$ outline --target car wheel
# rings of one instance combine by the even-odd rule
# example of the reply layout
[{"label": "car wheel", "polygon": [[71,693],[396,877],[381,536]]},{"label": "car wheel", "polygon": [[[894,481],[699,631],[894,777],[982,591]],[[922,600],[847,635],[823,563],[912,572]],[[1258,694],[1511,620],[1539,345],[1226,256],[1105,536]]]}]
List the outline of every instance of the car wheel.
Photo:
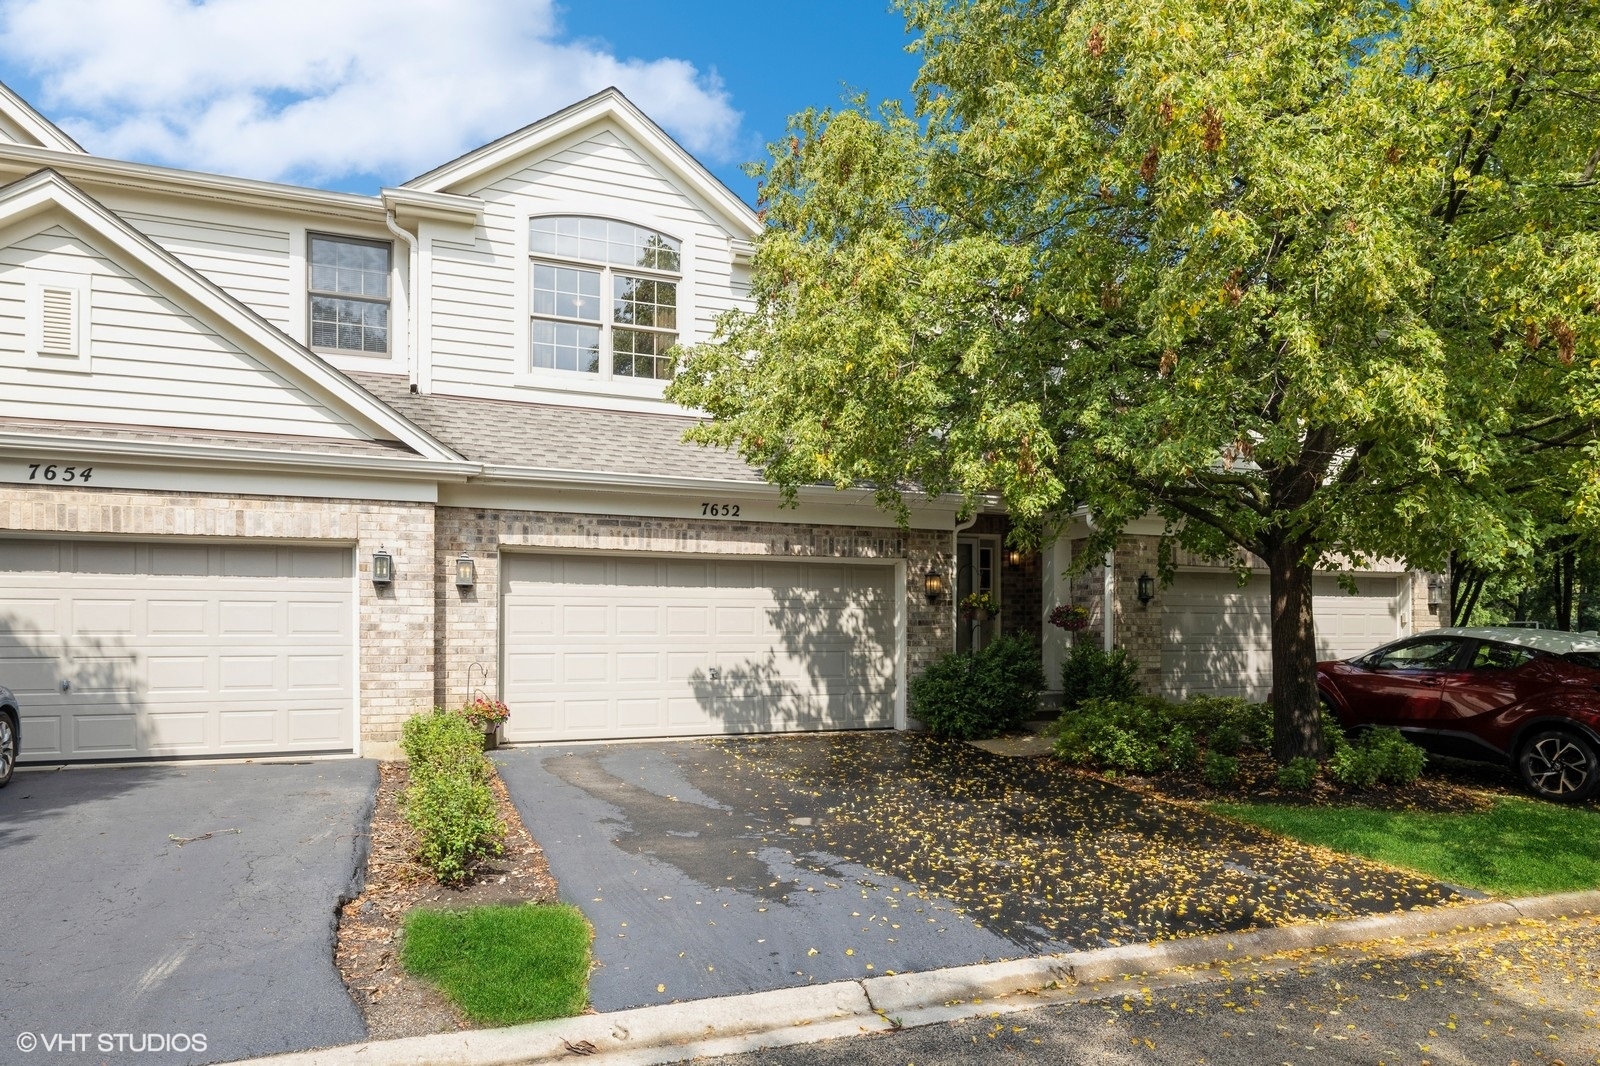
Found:
[{"label": "car wheel", "polygon": [[4,787],[10,781],[15,766],[17,754],[17,733],[10,715],[6,713],[0,713],[0,787]]},{"label": "car wheel", "polygon": [[1600,781],[1600,757],[1591,743],[1577,734],[1558,730],[1545,730],[1532,735],[1522,745],[1518,759],[1518,767],[1524,782],[1531,791],[1543,798],[1558,802],[1581,802],[1594,793]]}]

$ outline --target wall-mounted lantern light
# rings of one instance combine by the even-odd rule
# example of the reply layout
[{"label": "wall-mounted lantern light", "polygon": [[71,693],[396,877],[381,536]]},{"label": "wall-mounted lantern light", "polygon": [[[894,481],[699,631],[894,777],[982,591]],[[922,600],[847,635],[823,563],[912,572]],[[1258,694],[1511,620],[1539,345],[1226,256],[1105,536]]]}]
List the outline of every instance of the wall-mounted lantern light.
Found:
[{"label": "wall-mounted lantern light", "polygon": [[1141,605],[1146,606],[1153,600],[1155,593],[1155,580],[1147,573],[1142,573],[1137,580],[1137,596]]},{"label": "wall-mounted lantern light", "polygon": [[455,561],[455,585],[463,591],[472,589],[475,585],[475,564],[473,558],[464,551]]},{"label": "wall-mounted lantern light", "polygon": [[1431,609],[1437,610],[1442,604],[1443,580],[1440,575],[1435,574],[1428,577],[1427,590],[1427,606]]},{"label": "wall-mounted lantern light", "polygon": [[941,574],[936,570],[930,567],[925,576],[925,593],[929,604],[936,604],[942,599],[944,592],[944,582]]},{"label": "wall-mounted lantern light", "polygon": [[1025,552],[1018,548],[1009,548],[1007,555],[1007,560],[1010,566],[1015,567],[1021,566],[1027,557]]},{"label": "wall-mounted lantern light", "polygon": [[381,545],[379,550],[373,554],[371,576],[374,586],[385,587],[392,584],[394,576],[394,568],[393,557]]}]

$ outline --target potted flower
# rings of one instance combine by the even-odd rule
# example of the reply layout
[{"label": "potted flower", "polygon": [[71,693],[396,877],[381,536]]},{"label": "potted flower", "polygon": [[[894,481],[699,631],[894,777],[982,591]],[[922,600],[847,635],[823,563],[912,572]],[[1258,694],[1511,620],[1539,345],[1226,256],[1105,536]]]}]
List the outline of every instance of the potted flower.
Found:
[{"label": "potted flower", "polygon": [[479,694],[459,709],[459,713],[465,717],[484,734],[484,750],[492,750],[498,747],[500,726],[509,716],[509,708],[505,703]]},{"label": "potted flower", "polygon": [[1049,623],[1070,632],[1081,631],[1087,627],[1089,620],[1089,612],[1087,607],[1074,604],[1061,604],[1052,609],[1048,616]]},{"label": "potted flower", "polygon": [[999,613],[999,603],[991,592],[984,591],[971,593],[960,601],[960,614],[965,619],[985,622]]}]

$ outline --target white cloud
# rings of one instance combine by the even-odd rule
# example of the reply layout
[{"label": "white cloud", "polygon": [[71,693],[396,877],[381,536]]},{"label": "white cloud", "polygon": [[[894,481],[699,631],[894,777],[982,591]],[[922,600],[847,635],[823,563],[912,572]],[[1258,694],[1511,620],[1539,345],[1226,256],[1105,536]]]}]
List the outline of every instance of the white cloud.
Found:
[{"label": "white cloud", "polygon": [[610,85],[616,85],[694,153],[714,162],[729,159],[736,149],[740,118],[716,77],[681,59],[622,60],[592,43],[567,40],[548,0],[11,0],[0,4],[0,56],[38,78],[41,89],[33,103],[95,154],[270,179],[331,183],[346,175],[378,174],[390,182],[403,180]]}]

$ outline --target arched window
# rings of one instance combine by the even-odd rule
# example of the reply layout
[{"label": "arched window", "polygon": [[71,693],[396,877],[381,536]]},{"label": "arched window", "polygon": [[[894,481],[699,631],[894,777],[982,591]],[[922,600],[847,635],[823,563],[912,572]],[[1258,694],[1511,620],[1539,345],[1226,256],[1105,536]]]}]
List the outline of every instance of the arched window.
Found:
[{"label": "arched window", "polygon": [[660,233],[624,222],[582,216],[550,216],[530,220],[532,365],[537,368],[633,378],[668,379],[673,369],[667,351],[677,342],[677,300],[681,269],[681,242]]}]

